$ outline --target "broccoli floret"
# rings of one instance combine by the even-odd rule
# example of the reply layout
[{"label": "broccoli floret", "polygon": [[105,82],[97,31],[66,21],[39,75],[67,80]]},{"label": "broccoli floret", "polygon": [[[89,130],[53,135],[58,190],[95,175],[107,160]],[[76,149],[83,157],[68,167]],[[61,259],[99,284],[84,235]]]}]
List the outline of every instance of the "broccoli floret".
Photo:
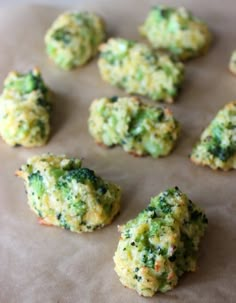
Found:
[{"label": "broccoli floret", "polygon": [[118,97],[116,96],[114,96],[110,98],[110,100],[113,104],[114,103],[118,101]]},{"label": "broccoli floret", "polygon": [[56,40],[65,43],[63,44],[67,44],[71,43],[73,36],[72,38],[72,34],[66,29],[64,28],[60,28],[58,29],[53,33],[52,37]]},{"label": "broccoli floret", "polygon": [[160,122],[162,122],[165,118],[164,110],[161,108],[153,108],[141,107],[135,117],[132,118],[129,124],[129,134],[133,136],[138,136],[136,135],[142,134],[146,131],[145,126],[146,128],[147,121]]},{"label": "broccoli floret", "polygon": [[167,201],[165,197],[161,196],[159,198],[159,207],[164,214],[166,214],[171,213],[172,209],[172,205],[170,205]]},{"label": "broccoli floret", "polygon": [[105,195],[107,191],[107,187],[106,185],[100,177],[97,177],[93,171],[87,168],[76,168],[68,171],[64,171],[66,172],[58,178],[58,181],[56,187],[60,190],[61,190],[62,194],[65,198],[69,200],[74,199],[72,195],[71,187],[70,185],[73,180],[77,182],[78,183],[84,184],[91,183],[94,188],[97,192],[98,195],[101,196]]},{"label": "broccoli floret", "polygon": [[52,105],[45,99],[47,98],[38,98],[37,100],[37,104],[45,108],[46,108],[49,113],[52,111]]},{"label": "broccoli floret", "polygon": [[77,168],[79,169],[74,169],[67,172],[62,178],[63,181],[72,182],[70,181],[75,180],[80,183],[85,184],[88,182],[90,182],[96,187],[98,184],[100,180],[95,174],[94,171],[91,170],[87,168]]},{"label": "broccoli floret", "polygon": [[45,93],[47,92],[47,89],[40,75],[35,75],[33,71],[30,71],[30,72],[24,75],[18,75],[14,80],[10,80],[9,82],[5,84],[5,88],[8,89],[14,90],[23,95],[31,92],[38,89]]},{"label": "broccoli floret", "polygon": [[154,251],[150,248],[146,249],[145,250],[145,251],[142,257],[142,262],[145,266],[150,268],[154,268],[155,260],[155,255]]},{"label": "broccoli floret", "polygon": [[80,201],[72,203],[71,202],[70,209],[71,210],[73,210],[76,215],[77,216],[81,218],[83,218],[83,216],[87,213],[87,209],[88,207],[87,205],[84,201],[80,200]]},{"label": "broccoli floret", "polygon": [[159,211],[164,214],[168,214],[172,212],[172,205],[168,203],[168,197],[173,196],[174,193],[172,189],[170,189],[162,193],[157,197],[159,198],[154,198],[151,203],[149,207],[152,206],[156,209],[155,212],[159,213]]},{"label": "broccoli floret", "polygon": [[50,169],[50,175],[51,175],[57,180],[64,174],[64,170],[60,168],[56,167],[55,169],[54,167]]},{"label": "broccoli floret", "polygon": [[226,161],[231,157],[234,155],[236,148],[235,146],[231,146],[231,145],[225,147],[221,146],[221,142],[218,139],[214,138],[213,137],[211,145],[209,144],[208,150],[213,156],[217,157],[222,161]]},{"label": "broccoli floret", "polygon": [[38,171],[34,173],[30,174],[28,178],[29,182],[29,186],[30,186],[32,190],[32,194],[35,195],[33,194],[37,195],[38,198],[41,198],[45,191],[45,188],[43,182],[43,178]]}]

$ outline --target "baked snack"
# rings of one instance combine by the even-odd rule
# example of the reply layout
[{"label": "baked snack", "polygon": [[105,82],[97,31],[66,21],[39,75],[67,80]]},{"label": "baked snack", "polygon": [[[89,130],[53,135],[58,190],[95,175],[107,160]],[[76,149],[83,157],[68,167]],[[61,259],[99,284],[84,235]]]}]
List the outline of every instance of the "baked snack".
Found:
[{"label": "baked snack", "polygon": [[152,8],[147,17],[144,23],[140,28],[140,33],[149,40],[153,47],[169,51],[171,53],[179,59],[184,60],[196,57],[207,52],[212,39],[211,33],[209,31],[207,26],[204,22],[192,15],[193,14],[182,7],[178,8],[175,8],[159,5]]},{"label": "baked snack", "polygon": [[235,76],[236,74],[236,49],[231,55],[229,64],[229,68],[230,72],[234,74]]},{"label": "baked snack", "polygon": [[104,81],[108,82],[112,85],[122,88],[127,92],[146,96],[156,101],[162,101],[172,103],[178,94],[181,85],[183,80],[184,68],[182,64],[170,58],[168,55],[155,52],[146,45],[132,41],[119,38],[110,38],[107,43],[100,46],[100,54],[98,64],[101,75]]},{"label": "baked snack", "polygon": [[95,14],[87,12],[75,12],[66,12],[60,15],[53,23],[47,32],[45,37],[46,49],[49,56],[55,63],[59,67],[66,70],[69,70],[85,64],[97,53],[99,44],[105,39],[105,26],[103,20]]},{"label": "baked snack", "polygon": [[0,97],[0,134],[5,142],[11,146],[35,147],[44,145],[48,140],[50,132],[50,114],[51,110],[50,93],[42,78],[39,70],[35,68],[24,75],[16,72],[10,72],[4,82],[4,86],[3,91]]},{"label": "baked snack", "polygon": [[115,215],[119,212],[121,191],[119,187],[98,177],[92,170],[81,166],[81,159],[69,158],[63,155],[58,156],[51,154],[42,154],[44,155],[31,157],[17,172],[17,176],[23,178],[28,197],[28,203],[30,207],[36,214],[39,218],[40,223],[51,225],[59,226],[74,232],[90,232],[111,223]]},{"label": "baked snack", "polygon": [[222,109],[218,112],[216,116],[209,125],[203,132],[199,141],[194,148],[190,156],[191,160],[196,164],[198,164],[211,167],[213,169],[221,169],[226,171],[232,169],[236,169],[236,101],[229,103]]},{"label": "baked snack", "polygon": [[115,270],[124,286],[134,289],[141,295],[149,297],[154,295],[158,291],[165,292],[173,288],[177,283],[179,278],[184,272],[195,271],[196,267],[197,255],[200,240],[204,233],[207,226],[207,219],[202,210],[198,207],[183,193],[176,187],[167,190],[152,198],[150,204],[134,219],[119,227],[121,234],[117,249],[114,256]]},{"label": "baked snack", "polygon": [[121,145],[125,151],[138,156],[149,155],[155,158],[168,155],[170,153],[174,146],[178,137],[180,128],[178,123],[173,116],[169,109],[165,109],[144,104],[136,97],[114,97],[110,98],[103,98],[94,100],[90,107],[90,114],[88,122],[90,133],[98,144],[102,144],[108,146]]}]

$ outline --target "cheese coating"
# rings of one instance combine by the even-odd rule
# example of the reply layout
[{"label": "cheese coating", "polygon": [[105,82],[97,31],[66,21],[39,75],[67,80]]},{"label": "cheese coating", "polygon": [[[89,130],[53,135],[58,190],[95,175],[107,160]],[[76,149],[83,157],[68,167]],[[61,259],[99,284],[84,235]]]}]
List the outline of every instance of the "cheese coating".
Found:
[{"label": "cheese coating", "polygon": [[138,156],[146,155],[150,155],[155,158],[168,155],[173,148],[178,137],[180,128],[178,123],[168,109],[163,109],[160,107],[155,107],[141,103],[139,99],[134,97],[113,97],[111,98],[104,98],[94,100],[90,108],[90,114],[88,122],[90,134],[93,136],[97,143],[103,144],[108,146],[121,145],[125,151]]},{"label": "cheese coating", "polygon": [[162,101],[171,103],[177,95],[183,80],[184,68],[182,64],[171,59],[168,55],[154,52],[147,46],[136,42],[119,38],[116,39],[112,38],[105,44],[101,45],[100,50],[100,56],[98,62],[99,70],[104,81],[108,82],[112,85],[119,87],[130,93],[134,93],[149,97],[150,98],[157,101]]},{"label": "cheese coating", "polygon": [[231,54],[229,65],[229,69],[232,73],[236,75],[236,49],[234,52],[233,50],[232,56]]},{"label": "cheese coating", "polygon": [[204,233],[207,226],[207,219],[203,212],[183,193],[177,187],[166,190],[157,196],[152,198],[150,203],[135,219],[128,221],[125,225],[118,227],[121,234],[117,249],[114,256],[115,270],[124,286],[134,289],[141,295],[149,297],[154,295],[158,291],[165,292],[173,288],[177,283],[179,278],[184,272],[191,271],[195,271],[196,267],[197,255],[200,240]]},{"label": "cheese coating", "polygon": [[144,23],[140,28],[140,33],[149,40],[153,47],[163,49],[168,51],[178,58],[182,60],[193,58],[207,52],[212,39],[211,35],[206,24],[199,19],[192,15],[193,14],[182,7],[176,9],[174,8],[163,6],[155,6],[149,13]]},{"label": "cheese coating", "polygon": [[87,12],[66,12],[58,17],[47,32],[45,37],[46,49],[49,56],[55,63],[59,67],[66,70],[69,70],[85,64],[97,53],[99,44],[105,39],[105,26],[103,20],[95,14]]},{"label": "cheese coating", "polygon": [[91,170],[81,166],[81,159],[69,158],[63,155],[58,156],[51,154],[44,154],[40,156],[35,156],[29,159],[26,164],[22,166],[17,175],[24,179],[26,189],[28,197],[28,203],[30,207],[36,214],[39,218],[40,222],[46,225],[52,225],[59,226],[74,232],[90,232],[111,223],[115,215],[119,212],[121,191],[119,187],[114,184],[103,180]]},{"label": "cheese coating", "polygon": [[5,80],[3,91],[0,97],[0,134],[5,142],[11,146],[35,147],[44,145],[48,140],[50,132],[50,115],[51,109],[50,94],[48,89],[44,83],[39,70],[36,68],[26,74],[22,74],[14,72],[9,73],[9,74]]},{"label": "cheese coating", "polygon": [[195,164],[199,164],[211,167],[213,169],[221,169],[226,171],[232,169],[236,169],[236,101],[228,103],[224,108],[220,110],[207,128],[203,132],[201,136],[200,140],[194,148],[190,157]]}]

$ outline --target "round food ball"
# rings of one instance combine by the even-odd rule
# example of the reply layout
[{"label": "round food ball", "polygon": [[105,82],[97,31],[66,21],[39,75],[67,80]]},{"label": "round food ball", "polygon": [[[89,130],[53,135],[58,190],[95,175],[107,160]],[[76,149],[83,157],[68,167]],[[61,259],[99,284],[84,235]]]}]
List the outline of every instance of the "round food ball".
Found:
[{"label": "round food ball", "polygon": [[159,5],[154,7],[149,13],[147,18],[144,23],[140,28],[140,33],[149,40],[153,47],[166,50],[170,52],[179,59],[184,60],[196,57],[207,52],[212,39],[211,33],[209,31],[207,26],[204,22],[192,15],[193,14],[182,7],[178,8],[173,8]]},{"label": "round food ball", "polygon": [[207,226],[207,219],[202,210],[189,200],[187,196],[176,187],[167,190],[152,198],[150,203],[136,218],[129,221],[124,225],[119,227],[121,234],[117,249],[114,256],[115,270],[124,286],[134,289],[142,296],[151,297],[158,291],[163,292],[170,290],[176,286],[178,279],[182,276],[184,272],[195,271],[200,240],[204,233]]},{"label": "round food ball", "polygon": [[48,140],[50,132],[50,116],[51,110],[50,93],[42,78],[39,70],[35,68],[31,71],[25,74],[21,74],[16,72],[10,72],[5,81],[3,91],[0,97],[0,134],[5,142],[11,146],[35,147],[44,145]]},{"label": "round food ball", "polygon": [[95,14],[87,12],[66,12],[58,17],[47,32],[45,37],[46,49],[49,56],[55,63],[59,67],[63,69],[68,70],[81,66],[88,62],[97,53],[99,44],[105,39],[105,29],[103,20]]},{"label": "round food ball", "polygon": [[90,133],[98,144],[102,144],[108,146],[121,145],[125,151],[137,156],[150,155],[155,158],[168,155],[174,147],[178,137],[180,129],[179,124],[175,119],[169,109],[165,109],[144,104],[137,98],[132,97],[114,97],[110,98],[103,98],[94,100],[90,108],[90,114],[88,122]]},{"label": "round food ball", "polygon": [[145,45],[132,41],[119,38],[111,38],[106,44],[102,44],[100,48],[100,54],[98,62],[99,69],[102,77],[106,82],[123,89],[127,92],[146,96],[156,101],[160,101],[172,103],[177,96],[183,80],[184,70],[183,64],[171,59],[168,55],[155,52]]},{"label": "round food ball", "polygon": [[115,215],[119,212],[121,191],[119,187],[109,182],[105,181],[89,169],[81,166],[81,159],[69,158],[63,155],[58,156],[51,154],[44,154],[40,156],[35,156],[31,158],[17,171],[17,175],[24,179],[26,189],[28,197],[28,203],[30,207],[36,214],[39,218],[40,223],[47,225],[52,225],[59,226],[74,232],[91,232],[108,224],[112,221]]}]

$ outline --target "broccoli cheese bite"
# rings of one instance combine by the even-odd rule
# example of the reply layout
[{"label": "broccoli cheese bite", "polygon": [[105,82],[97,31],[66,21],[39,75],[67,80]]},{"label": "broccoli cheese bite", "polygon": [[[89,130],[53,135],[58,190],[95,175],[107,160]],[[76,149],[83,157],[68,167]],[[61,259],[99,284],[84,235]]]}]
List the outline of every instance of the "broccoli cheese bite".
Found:
[{"label": "broccoli cheese bite", "polygon": [[141,103],[138,98],[132,97],[113,97],[111,98],[104,98],[94,100],[90,108],[90,114],[88,122],[90,135],[91,134],[98,144],[102,144],[108,146],[121,145],[125,151],[138,156],[149,155],[155,158],[168,155],[173,148],[178,137],[180,128],[178,123],[173,116],[169,109],[163,109],[160,107],[155,107]]},{"label": "broccoli cheese bite", "polygon": [[48,89],[44,83],[39,70],[35,68],[31,71],[25,74],[21,74],[16,72],[10,72],[5,81],[3,91],[0,97],[0,134],[5,142],[11,146],[35,147],[44,145],[47,141],[50,133],[50,115],[51,109],[50,94]]},{"label": "broccoli cheese bite", "polygon": [[230,72],[232,72],[235,76],[236,74],[236,50],[232,53],[229,64],[229,68]]},{"label": "broccoli cheese bite", "polygon": [[171,59],[168,55],[154,52],[147,46],[136,42],[119,38],[115,39],[114,38],[109,40],[106,44],[101,45],[100,50],[100,56],[98,62],[98,64],[102,78],[111,84],[124,89],[127,93],[136,93],[150,98],[157,101],[162,101],[172,103],[178,93],[183,80],[184,68],[182,64]]},{"label": "broccoli cheese bite", "polygon": [[166,190],[157,196],[152,198],[150,204],[135,219],[128,221],[125,225],[118,227],[121,234],[117,249],[114,256],[115,270],[124,286],[134,289],[141,295],[149,297],[154,295],[158,291],[165,292],[175,287],[179,278],[185,272],[196,270],[197,254],[200,240],[204,233],[207,226],[207,219],[203,211],[199,208],[183,193],[177,187]]},{"label": "broccoli cheese bite", "polygon": [[226,171],[232,169],[236,169],[236,101],[228,103],[224,108],[220,110],[210,124],[204,131],[201,136],[200,140],[194,148],[190,157],[192,161],[196,164],[206,165],[214,169],[221,169]]},{"label": "broccoli cheese bite", "polygon": [[66,70],[69,70],[85,64],[97,53],[99,44],[105,39],[105,28],[103,20],[95,14],[87,12],[66,12],[58,17],[47,32],[45,37],[46,49],[49,56],[55,63],[59,67]]},{"label": "broccoli cheese bite", "polygon": [[59,226],[74,232],[90,232],[111,223],[115,215],[119,212],[121,191],[119,187],[109,182],[105,181],[89,169],[81,166],[81,160],[74,158],[69,158],[63,155],[58,156],[51,154],[42,154],[44,155],[31,157],[20,169],[16,174],[24,179],[26,189],[28,197],[28,203],[30,207],[36,214],[39,218],[40,223],[47,225],[52,225]]},{"label": "broccoli cheese bite", "polygon": [[173,55],[182,60],[193,58],[207,52],[212,39],[210,33],[206,24],[194,16],[183,7],[177,9],[159,5],[153,8],[149,13],[147,18],[144,23],[140,28],[140,33],[147,38],[153,47],[167,50],[173,54]]}]

